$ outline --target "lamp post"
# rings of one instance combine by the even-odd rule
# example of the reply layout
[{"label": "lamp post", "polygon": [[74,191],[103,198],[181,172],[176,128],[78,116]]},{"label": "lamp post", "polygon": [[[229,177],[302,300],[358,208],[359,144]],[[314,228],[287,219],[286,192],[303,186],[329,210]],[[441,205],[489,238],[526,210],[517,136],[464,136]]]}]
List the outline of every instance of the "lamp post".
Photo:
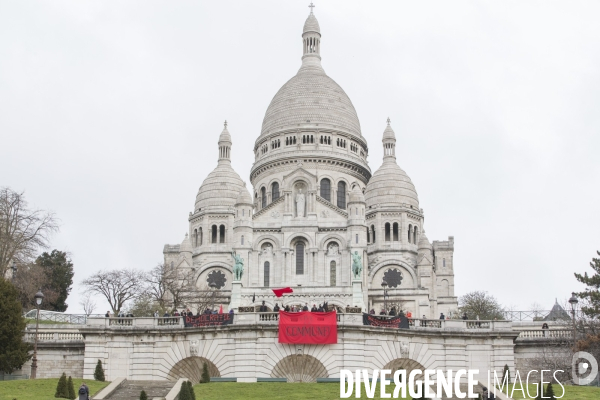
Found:
[{"label": "lamp post", "polygon": [[12,273],[11,280],[14,282],[17,270],[17,266],[15,260],[12,260],[12,266],[11,264]]},{"label": "lamp post", "polygon": [[36,379],[37,371],[37,350],[38,336],[39,320],[40,306],[44,298],[44,295],[40,289],[34,296],[36,302],[37,308],[36,328],[35,335],[34,346],[34,350],[32,359],[31,372],[31,379]]},{"label": "lamp post", "polygon": [[387,316],[387,292],[386,288],[388,285],[387,281],[384,278],[381,283],[382,289],[383,287],[384,301],[384,309]]},{"label": "lamp post", "polygon": [[575,293],[573,291],[572,296],[569,300],[569,302],[571,306],[571,310],[573,323],[573,342],[575,345],[576,339],[576,326],[575,313],[576,307],[578,303],[578,300]]},{"label": "lamp post", "polygon": [[216,290],[217,286],[215,282],[211,282],[210,284],[209,282],[209,286],[212,290],[212,303],[211,312],[215,310],[214,309]]}]

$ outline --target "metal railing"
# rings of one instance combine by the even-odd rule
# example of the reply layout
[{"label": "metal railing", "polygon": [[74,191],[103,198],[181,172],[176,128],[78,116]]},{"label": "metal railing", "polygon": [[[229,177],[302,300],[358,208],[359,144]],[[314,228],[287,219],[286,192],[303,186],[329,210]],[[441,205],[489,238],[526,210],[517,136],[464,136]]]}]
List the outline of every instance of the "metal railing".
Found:
[{"label": "metal railing", "polygon": [[[87,318],[94,318],[103,317],[103,314],[90,314],[89,316],[85,314],[67,314],[63,313],[44,310],[40,310],[39,315],[39,320],[43,321],[60,323],[75,324],[87,324]],[[31,310],[24,315],[27,319],[35,320],[37,317],[37,310],[33,309],[35,310]]]}]

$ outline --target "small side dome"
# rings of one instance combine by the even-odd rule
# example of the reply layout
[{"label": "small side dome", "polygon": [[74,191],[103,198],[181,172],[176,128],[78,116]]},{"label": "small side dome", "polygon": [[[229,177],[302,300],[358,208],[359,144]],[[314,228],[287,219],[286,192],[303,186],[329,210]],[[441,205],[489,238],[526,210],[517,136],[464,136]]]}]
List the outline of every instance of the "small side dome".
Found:
[{"label": "small side dome", "polygon": [[349,200],[349,204],[352,203],[365,203],[365,198],[363,193],[358,185],[355,185],[351,192],[350,191]]},{"label": "small side dome", "polygon": [[391,122],[389,117],[387,120],[387,126],[384,131],[382,140],[384,141],[389,140],[396,140],[395,134],[391,126]]},{"label": "small side dome", "polygon": [[303,33],[311,32],[315,32],[320,34],[320,27],[318,22],[316,18],[312,12],[311,12],[305,22],[303,29]]},{"label": "small side dome", "polygon": [[240,191],[238,196],[236,200],[235,206],[242,205],[248,205],[253,206],[252,198],[248,191],[246,187],[244,186]]},{"label": "small side dome", "polygon": [[432,250],[432,246],[425,233],[425,231],[422,231],[420,239],[418,245],[418,250],[419,252],[426,251],[430,251]]},{"label": "small side dome", "polygon": [[186,232],[185,237],[180,246],[180,253],[192,253],[192,246],[187,233]]}]

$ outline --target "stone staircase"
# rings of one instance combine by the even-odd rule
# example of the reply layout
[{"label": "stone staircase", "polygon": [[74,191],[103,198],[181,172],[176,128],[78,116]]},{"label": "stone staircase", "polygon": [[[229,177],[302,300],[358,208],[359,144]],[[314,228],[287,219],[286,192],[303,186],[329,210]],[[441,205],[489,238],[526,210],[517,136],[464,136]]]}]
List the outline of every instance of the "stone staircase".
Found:
[{"label": "stone staircase", "polygon": [[113,392],[105,399],[110,400],[127,400],[138,399],[142,390],[146,392],[149,400],[156,399],[164,399],[175,384],[175,382],[167,381],[132,381],[126,380]]}]

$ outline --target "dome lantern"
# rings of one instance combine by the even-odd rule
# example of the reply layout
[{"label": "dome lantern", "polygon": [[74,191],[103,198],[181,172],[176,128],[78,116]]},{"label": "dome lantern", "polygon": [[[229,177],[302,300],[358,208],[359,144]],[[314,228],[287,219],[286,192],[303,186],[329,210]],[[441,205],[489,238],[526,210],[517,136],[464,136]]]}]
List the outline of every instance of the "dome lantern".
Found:
[{"label": "dome lantern", "polygon": [[311,9],[310,13],[304,25],[302,37],[303,39],[303,59],[306,57],[317,57],[320,61],[320,41],[321,37],[319,24],[316,18],[313,13],[313,8],[315,7],[312,2],[309,6]]},{"label": "dome lantern", "polygon": [[219,150],[219,163],[222,161],[226,161],[231,162],[231,153],[230,155],[232,143],[231,136],[227,129],[227,121],[225,121],[223,130],[220,135],[218,144]]},{"label": "dome lantern", "polygon": [[395,145],[396,141],[395,134],[391,126],[391,121],[388,116],[387,122],[387,126],[383,134],[382,140],[384,153],[384,163],[386,159],[395,159]]}]

